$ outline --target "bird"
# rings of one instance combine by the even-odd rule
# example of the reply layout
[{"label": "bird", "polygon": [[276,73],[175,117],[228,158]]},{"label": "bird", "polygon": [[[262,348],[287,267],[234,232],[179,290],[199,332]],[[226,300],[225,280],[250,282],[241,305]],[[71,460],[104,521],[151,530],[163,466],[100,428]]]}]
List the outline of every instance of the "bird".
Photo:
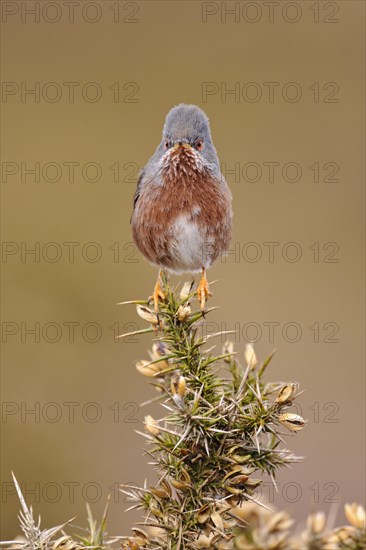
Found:
[{"label": "bird", "polygon": [[148,261],[159,269],[153,295],[155,314],[159,312],[159,301],[165,299],[162,281],[163,274],[202,273],[197,293],[201,311],[204,312],[207,299],[211,294],[206,273],[216,259],[227,252],[230,244],[232,231],[232,195],[228,185],[221,172],[218,156],[212,140],[208,117],[202,109],[195,105],[182,103],[173,107],[166,116],[161,140],[154,154],[141,171],[134,196],[131,220],[132,236],[138,249]]}]

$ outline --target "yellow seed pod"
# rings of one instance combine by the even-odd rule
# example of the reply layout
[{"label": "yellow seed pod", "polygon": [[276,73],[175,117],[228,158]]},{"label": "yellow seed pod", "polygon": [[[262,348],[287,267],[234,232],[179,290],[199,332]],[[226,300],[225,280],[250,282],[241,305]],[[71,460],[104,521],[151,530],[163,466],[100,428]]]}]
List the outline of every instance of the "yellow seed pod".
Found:
[{"label": "yellow seed pod", "polygon": [[139,373],[145,376],[150,377],[154,377],[157,371],[156,366],[157,365],[151,365],[147,364],[150,362],[143,360],[141,360],[136,363],[136,368]]},{"label": "yellow seed pod", "polygon": [[144,420],[145,424],[146,431],[153,435],[159,435],[160,431],[157,421],[150,415],[146,415]]},{"label": "yellow seed pod", "polygon": [[171,390],[173,397],[177,396],[182,399],[184,396],[186,392],[187,387],[185,378],[181,375],[176,375],[172,377],[171,384]]},{"label": "yellow seed pod", "polygon": [[156,314],[150,309],[145,306],[138,304],[136,307],[137,312],[140,317],[141,318],[149,323],[153,325],[157,325],[158,323],[158,318]]},{"label": "yellow seed pod", "polygon": [[362,505],[355,503],[351,504],[347,503],[344,508],[346,517],[350,524],[357,528],[361,529],[365,529],[365,510]]},{"label": "yellow seed pod", "polygon": [[310,514],[307,519],[307,528],[311,533],[318,534],[322,532],[324,530],[326,521],[326,517],[324,513],[325,512],[317,512]]},{"label": "yellow seed pod", "polygon": [[180,376],[178,382],[177,389],[177,393],[180,398],[183,398],[185,395],[187,387],[185,378],[182,376]]},{"label": "yellow seed pod", "polygon": [[278,421],[286,427],[292,432],[296,432],[300,430],[305,426],[306,422],[301,416],[296,414],[290,413],[285,413],[278,416]]},{"label": "yellow seed pod", "polygon": [[247,364],[251,366],[249,367],[254,370],[258,363],[258,362],[254,349],[252,342],[245,345],[244,357]]}]

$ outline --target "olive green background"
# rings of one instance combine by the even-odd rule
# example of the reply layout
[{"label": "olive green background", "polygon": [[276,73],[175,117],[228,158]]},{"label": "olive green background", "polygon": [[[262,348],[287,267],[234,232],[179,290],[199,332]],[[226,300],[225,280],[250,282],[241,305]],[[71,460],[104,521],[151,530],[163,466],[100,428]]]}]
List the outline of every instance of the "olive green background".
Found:
[{"label": "olive green background", "polygon": [[[71,24],[61,1],[61,21],[48,22],[58,14],[52,6],[37,24],[30,16],[22,23],[20,11],[2,22],[2,80],[30,87],[37,81],[43,91],[39,100],[16,93],[2,98],[2,160],[20,172],[2,179],[3,206],[2,237],[8,254],[2,256],[2,299],[3,343],[2,372],[2,539],[8,539],[20,533],[16,516],[19,505],[9,484],[13,470],[46,528],[78,515],[75,523],[85,526],[85,494],[97,516],[101,513],[112,485],[109,534],[128,534],[132,521],[140,518],[140,513],[123,513],[128,505],[116,491],[117,483],[142,483],[155,477],[142,452],[143,440],[136,434],[145,414],[163,415],[156,405],[137,410],[137,405],[156,394],[134,368],[135,361],[146,357],[152,340],[147,336],[116,344],[113,335],[144,326],[132,307],[115,306],[118,301],[148,297],[157,273],[132,247],[129,223],[137,167],[142,167],[158,145],[166,112],[179,101],[199,104],[210,117],[213,138],[221,161],[245,173],[226,176],[233,193],[235,223],[232,253],[209,272],[210,281],[218,279],[211,302],[221,306],[209,319],[208,330],[240,328],[237,349],[242,355],[246,338],[258,339],[256,350],[260,359],[277,349],[268,377],[272,380],[298,380],[305,391],[300,400],[303,416],[310,420],[304,432],[288,438],[288,446],[307,460],[279,474],[279,492],[273,504],[286,509],[298,519],[314,508],[330,510],[343,522],[342,505],[349,501],[364,501],[364,246],[363,155],[364,2],[353,1],[318,4],[320,21],[316,24],[310,2],[297,2],[302,14],[298,22],[285,21],[297,15],[281,1],[271,24],[266,6],[260,3],[262,16],[254,23],[218,12],[203,21],[201,1],[120,3],[120,22],[113,22],[112,2],[98,2],[102,17],[93,24],[82,18],[81,9],[88,3],[81,0]],[[54,162],[63,169],[58,182],[50,164],[38,183],[29,175],[21,182],[21,162],[30,167]],[[87,87],[83,97],[80,90],[89,82],[97,83],[103,93],[99,101],[90,101],[95,86]],[[301,166],[301,180],[292,183],[294,166],[282,175],[283,166],[290,162]],[[289,83],[296,82],[303,95],[296,103],[283,99],[296,91]],[[75,102],[69,102],[65,82],[75,82]],[[97,163],[102,173],[94,183],[93,165],[81,173],[85,163]],[[202,89],[208,81],[217,92],[203,100]],[[219,92],[232,89],[237,81],[242,94],[239,98]],[[74,183],[69,179],[66,162],[76,162]],[[272,184],[268,177],[268,162],[278,162]],[[334,163],[340,168],[335,181],[322,181],[334,168]],[[276,82],[274,101],[268,101],[268,82]],[[20,252],[38,245],[40,258]],[[314,182],[313,163],[320,165],[320,182]],[[25,332],[39,323],[40,339]],[[119,163],[120,175],[116,183],[110,166]],[[39,422],[25,411],[39,406]],[[90,6],[84,14],[91,20],[99,14]],[[120,102],[109,87],[119,82]],[[254,7],[247,7],[246,19],[255,19]],[[61,87],[62,95],[55,103],[49,99]],[[255,89],[260,89],[263,97],[251,103]],[[269,242],[275,243],[273,262],[269,256]],[[319,83],[319,102],[314,101],[315,83]],[[258,164],[263,177],[253,181]],[[74,339],[69,336],[70,323],[75,323]],[[271,339],[268,323],[277,323]],[[71,402],[75,403],[73,423],[70,417]],[[71,262],[68,252],[73,245],[75,256]],[[212,10],[220,9],[220,3],[210,3]],[[290,261],[297,249],[299,261]],[[98,410],[101,419],[91,422]],[[263,495],[273,501],[267,488]],[[334,4],[340,11],[331,16]]]}]

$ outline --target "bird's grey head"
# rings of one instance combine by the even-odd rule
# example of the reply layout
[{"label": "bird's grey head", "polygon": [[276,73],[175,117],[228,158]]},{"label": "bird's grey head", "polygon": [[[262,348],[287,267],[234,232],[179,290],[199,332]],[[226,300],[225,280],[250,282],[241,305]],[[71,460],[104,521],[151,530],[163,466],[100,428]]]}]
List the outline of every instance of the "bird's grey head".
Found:
[{"label": "bird's grey head", "polygon": [[180,160],[183,165],[186,159],[191,162],[196,162],[197,167],[211,165],[211,168],[215,170],[219,169],[219,162],[215,148],[212,142],[208,118],[204,112],[198,107],[194,105],[184,104],[179,104],[171,109],[167,115],[163,130],[162,140],[157,149],[153,158],[156,161],[162,159],[167,162],[174,160],[174,163],[178,168]]},{"label": "bird's grey head", "polygon": [[210,133],[209,122],[207,116],[199,107],[192,105],[180,104],[170,110],[166,118],[163,131],[163,139],[169,143],[166,144],[171,146],[182,141],[194,146],[196,140],[202,140],[210,138]]}]

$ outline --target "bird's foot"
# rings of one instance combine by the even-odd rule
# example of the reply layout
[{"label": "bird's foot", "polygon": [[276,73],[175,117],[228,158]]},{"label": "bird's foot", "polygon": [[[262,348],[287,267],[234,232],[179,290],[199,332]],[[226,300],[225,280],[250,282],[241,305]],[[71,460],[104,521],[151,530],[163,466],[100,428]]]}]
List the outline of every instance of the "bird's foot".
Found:
[{"label": "bird's foot", "polygon": [[160,300],[164,301],[166,297],[161,286],[160,273],[159,274],[159,275],[155,285],[153,294],[152,298],[154,303],[154,309],[156,314],[158,315],[159,311],[159,300]]},{"label": "bird's foot", "polygon": [[205,309],[205,304],[208,297],[212,296],[206,276],[205,270],[203,270],[203,271],[200,283],[197,290],[198,299],[200,302],[200,308],[203,313]]}]

